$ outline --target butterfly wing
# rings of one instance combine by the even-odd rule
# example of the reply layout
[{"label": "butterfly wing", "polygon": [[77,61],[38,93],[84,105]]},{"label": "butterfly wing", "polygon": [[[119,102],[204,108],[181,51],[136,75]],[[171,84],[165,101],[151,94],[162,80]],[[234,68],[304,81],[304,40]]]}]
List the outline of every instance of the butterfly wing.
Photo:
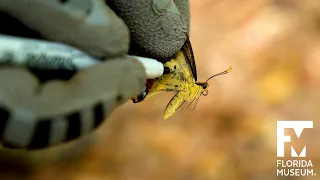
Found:
[{"label": "butterfly wing", "polygon": [[[137,103],[147,99],[161,92],[168,91],[166,92],[173,91],[178,91],[182,90],[184,86],[184,82],[186,81],[185,77],[182,72],[181,74],[179,71],[181,69],[179,68],[176,69],[180,69],[179,70],[175,72],[167,74],[165,74],[158,78],[152,79],[148,79],[146,84],[146,88],[144,92],[137,96],[132,99],[134,103]],[[171,69],[173,69],[179,66],[180,66],[175,59],[171,59],[171,60],[164,64],[164,66],[168,67]]]},{"label": "butterfly wing", "polygon": [[185,97],[185,91],[181,91],[179,92],[171,99],[166,108],[163,116],[165,120],[166,119],[167,119],[175,113],[175,112],[185,100],[184,101]]},{"label": "butterfly wing", "polygon": [[168,61],[163,65],[171,69],[172,73],[162,75],[162,76],[153,80],[147,80],[146,90],[138,96],[133,98],[134,103],[140,102],[157,94],[164,91],[180,91],[189,85],[194,84],[197,78],[196,69],[192,48],[188,37],[186,41],[181,49]]},{"label": "butterfly wing", "polygon": [[194,80],[197,81],[197,72],[195,60],[194,56],[193,51],[190,40],[189,41],[189,37],[188,37],[183,47],[182,46],[182,51],[184,55],[185,60],[183,61],[187,61],[186,62],[189,67],[189,71],[191,71]]}]

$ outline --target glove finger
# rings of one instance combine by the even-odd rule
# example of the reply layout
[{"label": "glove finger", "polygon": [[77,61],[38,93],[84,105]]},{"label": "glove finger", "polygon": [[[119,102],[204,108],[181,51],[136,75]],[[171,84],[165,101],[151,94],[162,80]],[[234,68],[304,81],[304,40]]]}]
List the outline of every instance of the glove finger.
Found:
[{"label": "glove finger", "polygon": [[118,106],[132,97],[140,93],[144,87],[145,79],[145,72],[143,66],[136,60],[129,58],[117,58],[83,70],[77,73],[68,81],[50,81],[43,84],[39,84],[36,78],[26,70],[18,68],[2,67],[0,71],[0,139],[5,147],[31,149],[38,149],[47,147],[62,143],[79,137],[90,132],[99,126],[106,117]]},{"label": "glove finger", "polygon": [[174,54],[180,49],[186,40],[187,26],[178,9],[172,0],[147,0],[149,1],[141,0],[106,0],[107,4],[125,21],[131,32],[131,39],[136,46],[137,51],[144,51],[148,57],[151,57],[157,59],[161,59],[172,56]]},{"label": "glove finger", "polygon": [[123,21],[115,15],[115,13],[107,6],[103,0],[70,0],[66,1],[38,0],[31,0],[27,1],[23,0],[0,0],[0,10],[5,12],[18,19],[30,28],[38,32],[46,39],[60,42],[68,44],[78,48],[97,58],[108,57],[113,57],[127,53],[129,48],[129,33],[128,29]]},{"label": "glove finger", "polygon": [[179,11],[183,17],[185,22],[187,25],[188,35],[190,32],[190,4],[189,0],[174,0],[174,1],[176,5],[179,10]]}]

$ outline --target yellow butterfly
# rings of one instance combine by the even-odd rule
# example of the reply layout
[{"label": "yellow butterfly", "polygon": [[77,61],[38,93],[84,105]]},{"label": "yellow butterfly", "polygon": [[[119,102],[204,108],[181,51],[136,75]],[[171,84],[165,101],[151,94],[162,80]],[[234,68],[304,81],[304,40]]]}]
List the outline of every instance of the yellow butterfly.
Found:
[{"label": "yellow butterfly", "polygon": [[214,75],[209,78],[204,82],[197,81],[197,77],[196,64],[195,64],[193,52],[189,38],[187,38],[186,42],[180,50],[168,61],[163,65],[169,68],[171,72],[164,74],[160,77],[155,79],[147,80],[146,89],[143,93],[137,96],[132,99],[134,103],[137,103],[147,99],[158,93],[166,91],[177,91],[177,93],[171,100],[167,106],[164,113],[164,119],[166,119],[173,115],[175,112],[184,102],[192,100],[188,107],[195,101],[195,108],[201,95],[208,96],[208,92],[207,88],[209,87],[208,80],[216,76],[222,75],[228,73],[233,69],[231,67],[227,70]]}]

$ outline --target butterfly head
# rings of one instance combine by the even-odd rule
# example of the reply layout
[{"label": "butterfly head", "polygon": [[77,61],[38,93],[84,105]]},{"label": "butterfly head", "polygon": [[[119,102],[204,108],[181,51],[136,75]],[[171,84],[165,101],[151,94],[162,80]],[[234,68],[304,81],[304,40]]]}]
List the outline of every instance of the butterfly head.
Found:
[{"label": "butterfly head", "polygon": [[205,96],[208,94],[208,90],[207,90],[209,86],[208,82],[198,82],[196,83],[199,87],[200,85],[201,90],[201,94]]},{"label": "butterfly head", "polygon": [[204,90],[208,88],[209,86],[210,85],[206,82],[202,84],[202,87]]},{"label": "butterfly head", "polygon": [[211,78],[221,75],[229,73],[232,69],[231,66],[226,70],[224,71],[214,75],[210,77],[204,82],[197,82],[196,84],[200,86],[201,86],[202,90],[202,95],[207,96],[208,94],[208,89],[209,85],[208,82]]}]

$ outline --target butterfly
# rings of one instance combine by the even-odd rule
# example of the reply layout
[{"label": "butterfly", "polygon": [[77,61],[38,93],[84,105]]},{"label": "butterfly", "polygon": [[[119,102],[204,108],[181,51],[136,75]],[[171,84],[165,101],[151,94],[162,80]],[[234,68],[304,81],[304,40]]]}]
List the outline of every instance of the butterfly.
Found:
[{"label": "butterfly", "polygon": [[233,69],[231,67],[224,71],[209,77],[205,82],[197,81],[197,73],[192,46],[188,37],[182,48],[166,62],[164,63],[164,67],[170,68],[170,72],[164,74],[158,78],[152,79],[148,79],[146,85],[146,89],[139,95],[133,98],[132,99],[133,103],[137,103],[145,100],[161,92],[169,91],[173,91],[177,92],[173,98],[171,99],[166,108],[163,115],[164,119],[167,119],[175,113],[177,109],[183,105],[186,101],[192,101],[187,108],[195,101],[195,108],[199,100],[200,96],[208,96],[208,89],[209,85],[208,82],[211,78],[228,73]]}]

